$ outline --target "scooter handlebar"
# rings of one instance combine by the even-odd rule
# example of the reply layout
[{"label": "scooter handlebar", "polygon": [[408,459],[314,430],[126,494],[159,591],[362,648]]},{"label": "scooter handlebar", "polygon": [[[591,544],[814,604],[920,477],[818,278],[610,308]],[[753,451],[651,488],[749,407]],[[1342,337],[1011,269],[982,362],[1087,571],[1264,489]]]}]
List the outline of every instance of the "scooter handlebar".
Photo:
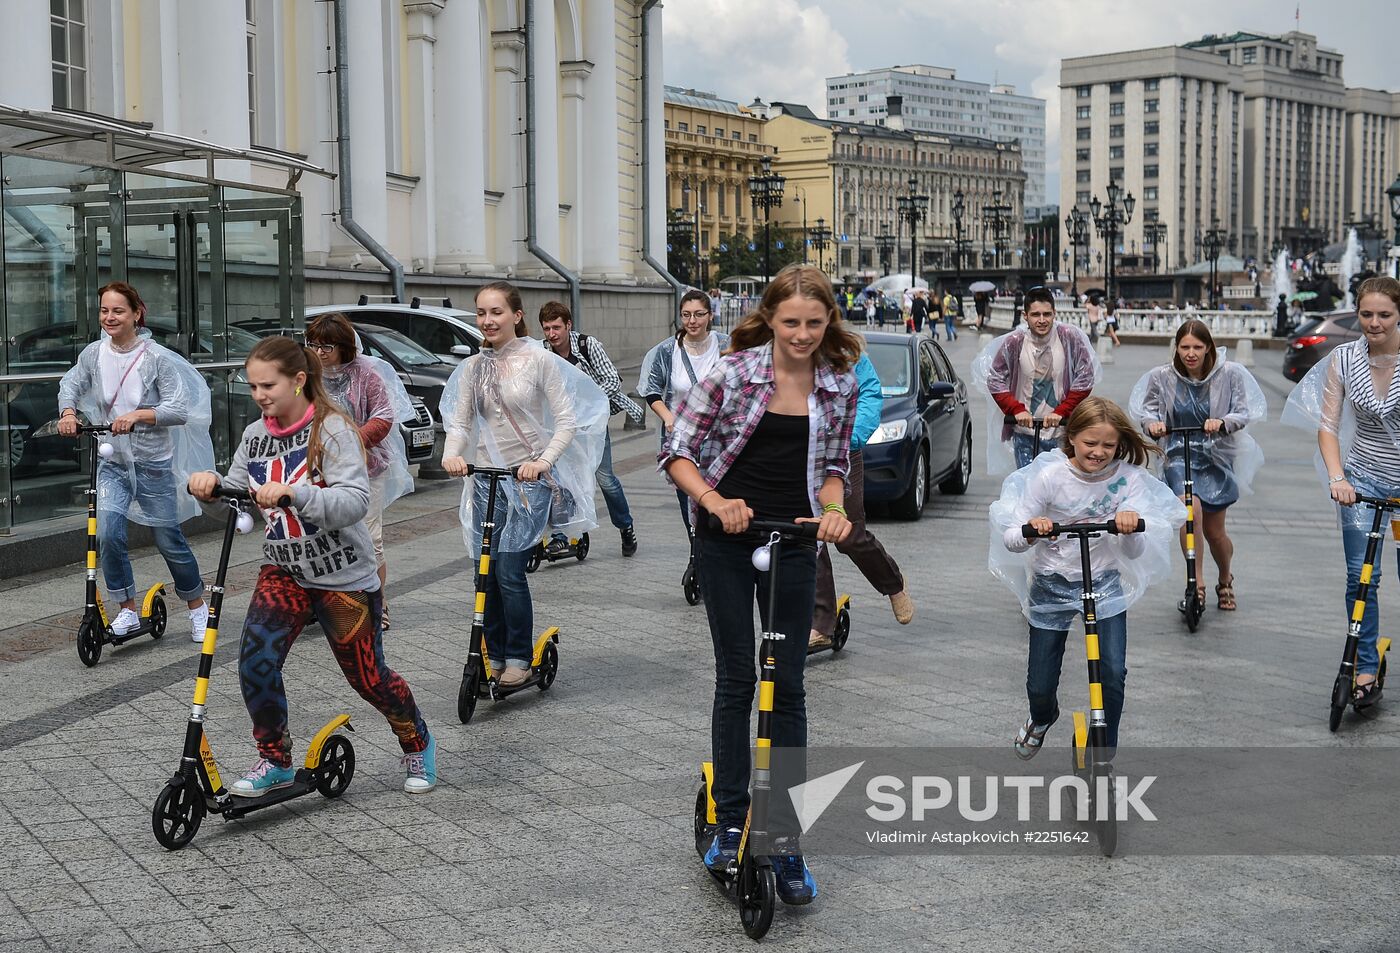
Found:
[{"label": "scooter handlebar", "polygon": [[1381,498],[1364,496],[1359,494],[1356,497],[1356,503],[1367,504],[1379,508],[1389,510],[1400,509],[1400,498]]},{"label": "scooter handlebar", "polygon": [[[1013,425],[1017,423],[1017,419],[1016,415],[1010,414],[1006,414],[1003,419],[1004,423]],[[1032,417],[1031,424],[1034,426],[1044,427],[1045,423],[1045,417]]]},{"label": "scooter handlebar", "polygon": [[[786,538],[808,539],[816,540],[819,524],[816,522],[802,523],[762,520],[755,519],[749,522],[748,531],[763,534],[777,533]],[[723,522],[716,516],[710,513],[707,517],[707,525],[714,533],[724,533]]]},{"label": "scooter handlebar", "polygon": [[[1098,533],[1106,533],[1112,535],[1119,535],[1119,530],[1115,521],[1095,523],[1078,523],[1066,524],[1054,523],[1050,531],[1046,533],[1039,533],[1030,523],[1022,525],[1022,534],[1025,539],[1034,539],[1060,535],[1084,535]],[[1136,527],[1132,532],[1145,532],[1145,520],[1140,518]]]},{"label": "scooter handlebar", "polygon": [[1173,433],[1205,433],[1204,426],[1192,426],[1190,427],[1169,427],[1166,432],[1170,434]]},{"label": "scooter handlebar", "polygon": [[468,464],[465,475],[469,476],[478,474],[488,476],[509,477],[513,479],[518,479],[518,473],[519,467],[504,468],[484,467]]},{"label": "scooter handlebar", "polygon": [[[212,491],[213,498],[221,498],[248,503],[254,502],[250,492],[218,483]],[[292,499],[290,495],[283,495],[278,501],[277,506],[286,507],[291,505]]]}]

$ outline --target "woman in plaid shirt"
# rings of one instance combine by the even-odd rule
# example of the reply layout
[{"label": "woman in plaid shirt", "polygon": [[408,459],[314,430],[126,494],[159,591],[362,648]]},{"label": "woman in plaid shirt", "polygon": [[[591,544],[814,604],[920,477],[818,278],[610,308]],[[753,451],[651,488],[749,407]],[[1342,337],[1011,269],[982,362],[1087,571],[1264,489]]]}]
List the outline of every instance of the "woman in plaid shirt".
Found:
[{"label": "woman in plaid shirt", "polygon": [[[750,519],[819,521],[818,539],[830,543],[841,542],[852,528],[843,507],[857,391],[850,369],[861,352],[860,339],[845,329],[827,276],[812,266],[792,265],[780,272],[768,287],[758,307],[733,333],[730,353],[686,394],[658,459],[673,483],[694,501],[697,567],[715,649],[717,677],[711,725],[718,827],[705,862],[720,871],[735,859],[748,806],[749,726],[756,682],[752,605],[756,593],[761,614],[767,614],[769,576],[755,571],[750,555],[763,538],[747,532]],[[804,748],[807,734],[803,672],[815,592],[816,548],[791,543],[782,547],[778,619],[763,619],[766,629],[792,634],[778,644],[772,739],[775,748]],[[788,842],[773,859],[780,895],[786,903],[805,904],[815,898],[817,888],[796,844]],[[776,799],[770,830],[796,830],[796,819],[786,799]],[[722,533],[709,525],[708,513],[722,525]]]}]

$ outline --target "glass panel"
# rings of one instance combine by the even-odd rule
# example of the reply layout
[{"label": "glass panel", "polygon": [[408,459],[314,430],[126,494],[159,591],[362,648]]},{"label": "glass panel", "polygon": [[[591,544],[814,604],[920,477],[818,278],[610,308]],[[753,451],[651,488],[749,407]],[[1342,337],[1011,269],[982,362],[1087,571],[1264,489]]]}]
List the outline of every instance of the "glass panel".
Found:
[{"label": "glass panel", "polygon": [[68,52],[70,65],[76,67],[86,67],[85,31],[83,27],[72,23],[68,30]]},{"label": "glass panel", "polygon": [[912,382],[912,373],[909,348],[904,344],[868,343],[868,351],[882,385],[882,395],[887,397],[894,396],[906,396],[911,392]]},{"label": "glass panel", "polygon": [[87,73],[84,69],[70,69],[69,80],[69,108],[77,110],[84,110],[88,109],[87,88]]},{"label": "glass panel", "polygon": [[67,108],[67,71],[62,69],[52,71],[52,103],[55,108]]},{"label": "glass panel", "polygon": [[69,0],[69,19],[74,21],[86,23],[85,10],[85,0]]},{"label": "glass panel", "polygon": [[51,23],[51,61],[60,64],[68,63],[67,52],[66,31],[63,24]]}]

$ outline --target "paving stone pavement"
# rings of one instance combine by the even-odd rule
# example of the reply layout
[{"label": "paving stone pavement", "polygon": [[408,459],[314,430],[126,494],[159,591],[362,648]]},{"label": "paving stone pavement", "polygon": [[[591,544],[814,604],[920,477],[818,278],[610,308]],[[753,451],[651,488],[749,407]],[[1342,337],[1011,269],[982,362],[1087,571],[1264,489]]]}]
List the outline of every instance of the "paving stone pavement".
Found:
[{"label": "paving stone pavement", "polygon": [[[167,638],[107,650],[96,669],[83,669],[56,619],[79,606],[79,571],[40,573],[4,587],[0,658],[0,950],[102,951],[741,950],[752,946],[693,854],[689,829],[697,766],[708,754],[712,655],[702,609],[685,606],[678,585],[687,552],[672,493],[640,458],[655,448],[651,433],[616,435],[642,545],[636,559],[623,560],[611,529],[596,531],[588,560],[545,566],[531,578],[538,626],[561,625],[561,668],[553,689],[481,706],[469,727],[456,723],[455,700],[469,624],[472,581],[455,516],[454,488],[431,485],[392,508],[390,536],[392,627],[385,640],[389,660],[408,680],[439,742],[440,787],[422,798],[404,795],[396,743],[382,720],[348,689],[316,629],[304,634],[286,666],[294,739],[303,742],[336,711],[355,716],[356,778],[341,800],[307,797],[236,822],[208,820],[189,848],[168,854],[150,836],[149,806],[178,760],[196,655],[174,611]],[[814,859],[823,896],[809,908],[780,910],[766,944],[782,950],[1029,950],[1336,951],[1397,949],[1396,912],[1381,900],[1400,868],[1394,857],[923,857]],[[1174,608],[1176,586],[1161,586],[1133,612],[1124,743],[1155,745],[1369,746],[1385,757],[1400,741],[1400,716],[1386,708],[1332,736],[1323,723],[1343,630],[1343,562],[1333,516],[1311,468],[1312,441],[1276,423],[1288,385],[1278,372],[1279,351],[1257,354],[1273,420],[1255,431],[1269,459],[1258,493],[1231,510],[1240,611],[1208,611],[1199,635],[1187,635]],[[921,522],[876,521],[874,529],[903,566],[919,611],[904,628],[846,560],[837,560],[838,583],[855,597],[852,640],[841,657],[817,657],[806,672],[812,745],[1008,745],[1024,711],[1025,628],[1011,596],[987,574],[985,508],[999,488],[983,471],[979,445],[975,481],[964,498],[933,497]],[[213,678],[208,729],[226,773],[239,771],[254,757],[236,675],[237,638],[258,553],[256,540],[242,538]],[[1138,375],[1167,356],[1157,347],[1122,347],[1099,392],[1124,401]],[[978,343],[965,333],[949,352],[964,370]],[[138,580],[165,572],[153,552],[136,559]],[[1073,648],[1065,666],[1065,693],[1082,690]],[[195,542],[206,572],[213,572],[215,539]]]}]

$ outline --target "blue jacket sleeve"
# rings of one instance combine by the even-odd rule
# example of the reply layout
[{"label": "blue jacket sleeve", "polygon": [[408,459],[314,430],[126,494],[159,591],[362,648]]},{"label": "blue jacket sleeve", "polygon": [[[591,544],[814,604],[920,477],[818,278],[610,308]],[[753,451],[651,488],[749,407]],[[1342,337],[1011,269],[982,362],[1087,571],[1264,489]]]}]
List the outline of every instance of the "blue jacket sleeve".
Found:
[{"label": "blue jacket sleeve", "polygon": [[883,401],[882,386],[875,369],[867,354],[863,353],[853,369],[858,386],[858,392],[855,423],[852,431],[851,450],[859,450],[865,445],[881,423]]}]

